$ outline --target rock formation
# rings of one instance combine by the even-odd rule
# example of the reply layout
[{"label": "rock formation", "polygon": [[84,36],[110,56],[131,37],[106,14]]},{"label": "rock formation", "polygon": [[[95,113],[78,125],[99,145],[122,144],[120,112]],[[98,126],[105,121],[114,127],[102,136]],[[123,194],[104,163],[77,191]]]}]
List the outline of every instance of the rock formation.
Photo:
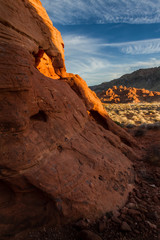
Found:
[{"label": "rock formation", "polygon": [[156,68],[140,69],[129,74],[126,74],[117,79],[107,82],[103,82],[103,83],[99,85],[91,86],[90,88],[97,93],[101,91],[106,90],[109,88],[111,88],[114,86],[120,86],[122,85],[128,87],[126,88],[132,87],[141,89],[143,88],[152,91],[159,91],[160,93],[160,67],[154,67]]},{"label": "rock formation", "polygon": [[2,239],[19,234],[26,230],[48,224],[61,224],[81,218],[86,217],[92,220],[108,211],[113,211],[122,206],[133,186],[134,174],[130,160],[135,158],[137,149],[135,140],[109,118],[100,101],[83,80],[77,75],[67,74],[64,61],[64,43],[58,30],[54,28],[39,0],[0,0],[0,77],[0,159],[0,235]]},{"label": "rock formation", "polygon": [[117,86],[113,86],[113,87],[108,89],[107,91],[103,90],[102,92],[98,92],[97,95],[103,103],[129,103],[148,102],[160,102],[160,92],[151,91],[144,89],[139,89],[123,86],[122,85],[118,87]]}]

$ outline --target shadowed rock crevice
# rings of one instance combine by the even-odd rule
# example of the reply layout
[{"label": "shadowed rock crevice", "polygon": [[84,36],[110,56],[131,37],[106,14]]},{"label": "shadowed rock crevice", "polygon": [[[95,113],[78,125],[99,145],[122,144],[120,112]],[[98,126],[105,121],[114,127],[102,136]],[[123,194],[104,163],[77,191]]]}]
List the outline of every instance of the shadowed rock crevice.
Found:
[{"label": "shadowed rock crevice", "polygon": [[30,117],[31,120],[36,121],[36,120],[39,121],[47,122],[48,117],[44,111],[40,110],[38,113]]},{"label": "shadowed rock crevice", "polygon": [[126,138],[122,137],[120,137],[121,141],[125,144],[130,147],[132,147],[132,145],[130,141]]},{"label": "shadowed rock crevice", "polygon": [[40,63],[40,61],[44,54],[44,50],[40,48],[39,49],[38,53],[34,53],[33,51],[33,55],[35,59],[35,67],[37,68]]},{"label": "shadowed rock crevice", "polygon": [[90,110],[90,114],[97,123],[97,124],[101,125],[104,129],[109,130],[108,123],[107,125],[106,117],[105,119],[102,115],[101,116],[99,112],[92,110]]},{"label": "shadowed rock crevice", "polygon": [[16,171],[12,169],[1,166],[0,167],[0,179],[8,179],[6,178],[11,177],[17,174],[17,171]]}]

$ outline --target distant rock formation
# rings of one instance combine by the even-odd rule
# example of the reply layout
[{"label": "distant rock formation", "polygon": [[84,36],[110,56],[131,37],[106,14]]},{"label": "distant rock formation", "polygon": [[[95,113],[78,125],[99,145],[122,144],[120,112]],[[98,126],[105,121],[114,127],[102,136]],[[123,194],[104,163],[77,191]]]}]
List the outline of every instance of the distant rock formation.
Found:
[{"label": "distant rock formation", "polygon": [[152,91],[159,91],[160,93],[160,67],[156,67],[154,68],[144,69],[140,69],[130,74],[126,74],[119,78],[108,82],[104,82],[104,83],[98,85],[92,86],[90,88],[97,93],[98,92],[105,90],[109,89],[107,88],[112,88],[113,86],[117,86],[117,87],[122,85],[127,87],[132,87],[141,89],[143,88]]},{"label": "distant rock formation", "polygon": [[160,102],[160,92],[151,91],[144,89],[139,89],[123,86],[122,85],[118,87],[117,86],[113,86],[113,87],[108,89],[107,91],[103,90],[102,92],[97,93],[97,95],[103,103],[129,103],[148,102]]},{"label": "distant rock formation", "polygon": [[94,219],[109,211],[114,211],[125,203],[128,193],[132,190],[134,179],[134,173],[130,159],[137,158],[138,147],[136,142],[129,134],[114,123],[108,116],[97,96],[87,86],[84,80],[77,75],[66,73],[64,58],[64,44],[59,31],[53,25],[39,0],[0,0],[0,89],[0,107],[1,111],[0,120],[0,227],[1,240],[14,236],[28,229],[48,224],[62,224],[82,218]]}]

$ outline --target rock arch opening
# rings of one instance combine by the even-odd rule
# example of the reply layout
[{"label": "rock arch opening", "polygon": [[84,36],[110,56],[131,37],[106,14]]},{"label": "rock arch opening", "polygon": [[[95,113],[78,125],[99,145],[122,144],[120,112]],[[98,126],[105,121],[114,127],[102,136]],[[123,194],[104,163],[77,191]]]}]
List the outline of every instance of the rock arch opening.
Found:
[{"label": "rock arch opening", "polygon": [[40,47],[38,53],[34,54],[33,52],[33,55],[35,59],[35,66],[39,72],[46,76],[47,77],[49,77],[54,79],[58,79],[60,78],[56,73],[52,63],[54,59],[53,58],[53,57],[48,56],[46,52],[41,48]]}]

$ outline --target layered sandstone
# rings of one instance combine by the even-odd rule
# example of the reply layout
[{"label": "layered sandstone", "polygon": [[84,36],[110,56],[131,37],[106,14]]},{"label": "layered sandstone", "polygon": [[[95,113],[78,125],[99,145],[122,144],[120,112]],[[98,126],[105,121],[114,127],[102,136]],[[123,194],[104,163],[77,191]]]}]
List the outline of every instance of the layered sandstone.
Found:
[{"label": "layered sandstone", "polygon": [[126,86],[122,86],[122,85],[118,87],[117,86],[113,86],[113,87],[106,90],[106,91],[104,90],[100,92],[97,94],[103,103],[130,103],[147,102],[160,102],[160,92],[150,91],[143,88],[144,89],[130,88],[132,87],[127,88]]},{"label": "layered sandstone", "polygon": [[46,224],[61,224],[81,218],[86,217],[92,220],[108,211],[113,211],[122,206],[133,186],[134,174],[130,160],[135,158],[137,149],[135,140],[122,129],[111,121],[97,97],[87,86],[84,80],[77,75],[66,73],[64,61],[64,44],[58,30],[54,28],[39,0],[0,0],[0,76],[0,107],[1,111],[0,120],[0,202],[1,209],[0,214],[0,233],[1,239],[11,237],[28,229]]}]

